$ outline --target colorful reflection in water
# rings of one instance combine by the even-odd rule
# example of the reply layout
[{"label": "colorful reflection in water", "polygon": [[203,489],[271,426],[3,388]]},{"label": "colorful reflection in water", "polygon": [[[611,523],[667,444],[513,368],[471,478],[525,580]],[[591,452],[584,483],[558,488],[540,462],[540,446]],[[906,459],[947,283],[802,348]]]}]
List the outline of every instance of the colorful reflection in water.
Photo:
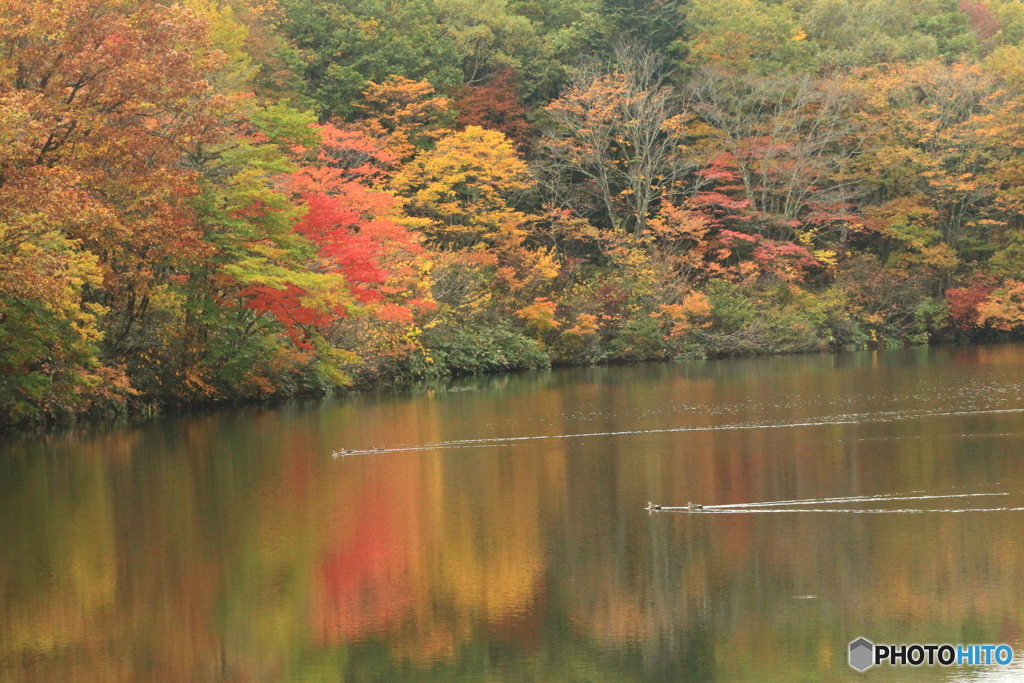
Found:
[{"label": "colorful reflection in water", "polygon": [[[564,371],[467,381],[455,387],[356,397],[342,401],[169,419],[151,424],[9,439],[0,446],[0,681],[239,681],[853,681],[845,644],[860,635],[879,642],[1008,643],[1024,659],[1024,510],[1024,465],[1024,347],[916,350]],[[876,680],[1010,680],[1014,671],[872,669]],[[837,498],[824,508],[914,510],[914,514],[776,513],[801,506],[749,507],[749,503]],[[648,501],[679,507],[693,500],[709,506],[704,513],[645,511]],[[976,513],[917,512],[978,508]]]}]

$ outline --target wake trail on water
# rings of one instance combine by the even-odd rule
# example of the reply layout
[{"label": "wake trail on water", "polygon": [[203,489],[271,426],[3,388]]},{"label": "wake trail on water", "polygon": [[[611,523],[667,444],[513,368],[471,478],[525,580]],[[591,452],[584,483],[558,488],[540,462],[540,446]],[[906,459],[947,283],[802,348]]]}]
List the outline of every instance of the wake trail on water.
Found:
[{"label": "wake trail on water", "polygon": [[[968,493],[964,494],[951,494],[910,496],[894,494],[885,494],[869,496],[838,497],[794,500],[714,505],[705,505],[702,509],[706,511],[771,507],[817,505],[833,503],[876,502],[904,500],[927,500],[949,498],[960,498],[990,496],[1002,496],[1011,495],[1008,493]],[[662,507],[662,509],[689,509],[685,508]]]},{"label": "wake trail on water", "polygon": [[[1008,492],[919,495],[883,494],[877,495],[819,498],[716,505],[706,505],[698,508],[666,506],[656,507],[655,511],[680,512],[691,512],[695,514],[743,514],[766,513],[803,513],[808,512],[827,513],[878,514],[903,513],[908,514],[931,512],[963,513],[970,512],[1021,511],[1024,507],[966,508],[933,508],[929,509],[915,508],[841,508],[837,507],[817,508],[806,508],[801,506],[858,503],[883,503],[891,501],[922,500],[1000,496],[1009,496]],[[920,491],[913,491],[909,493],[920,493]]]},{"label": "wake trail on water", "polygon": [[885,423],[939,417],[1024,413],[1024,408],[1004,409],[939,411],[908,413],[894,411],[825,416],[798,422],[774,423],[741,423],[707,426],[688,426],[669,428],[562,434],[516,436],[438,441],[421,444],[399,445],[388,447],[357,450],[335,451],[334,456],[379,453],[388,453],[463,448],[495,447],[526,442],[582,439],[589,438],[671,433],[731,431],[809,427],[856,424]]},{"label": "wake trail on water", "polygon": [[681,512],[688,512],[696,514],[749,514],[772,513],[811,513],[889,514],[896,513],[908,514],[945,512],[950,513],[1011,511],[1023,511],[1024,507],[962,508],[842,508],[837,507],[815,508],[798,507],[807,505],[845,504],[862,502],[869,503],[882,503],[891,501],[926,500],[991,496],[1007,496],[1012,494],[1005,492],[988,492],[982,493],[919,495],[882,494],[878,495],[821,498],[702,506],[698,508],[666,506],[655,507],[654,511]]},{"label": "wake trail on water", "polygon": [[[894,509],[820,508],[744,509],[716,509],[710,510],[706,508],[691,512],[695,514],[755,514],[778,513],[841,513],[864,514],[895,514],[943,513],[991,512],[1004,511],[1024,511],[1024,507],[998,507],[994,508],[926,509],[911,508],[907,509]],[[687,508],[663,508],[662,511],[687,511]]]}]

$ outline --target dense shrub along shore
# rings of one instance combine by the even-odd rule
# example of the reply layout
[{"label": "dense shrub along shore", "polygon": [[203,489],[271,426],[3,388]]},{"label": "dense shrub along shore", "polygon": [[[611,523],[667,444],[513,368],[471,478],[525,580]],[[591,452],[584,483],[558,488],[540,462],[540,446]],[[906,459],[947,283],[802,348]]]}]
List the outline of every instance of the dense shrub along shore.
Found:
[{"label": "dense shrub along shore", "polygon": [[0,13],[0,426],[323,395],[384,384],[544,367],[1019,339],[1024,320],[1024,6],[1015,0],[821,0],[769,2],[758,0],[223,0],[16,0]]}]

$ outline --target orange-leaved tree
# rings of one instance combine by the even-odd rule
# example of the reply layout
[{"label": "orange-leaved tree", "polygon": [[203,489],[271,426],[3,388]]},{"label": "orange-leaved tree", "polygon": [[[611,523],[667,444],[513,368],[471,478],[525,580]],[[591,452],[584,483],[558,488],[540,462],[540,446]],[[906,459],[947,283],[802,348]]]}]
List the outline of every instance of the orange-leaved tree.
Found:
[{"label": "orange-leaved tree", "polygon": [[455,114],[447,97],[436,95],[432,86],[426,80],[416,81],[400,76],[390,76],[381,83],[369,82],[364,94],[364,103],[359,105],[361,117],[356,125],[369,136],[381,140],[386,150],[398,160],[407,161],[420,151],[432,148],[436,141],[448,133]]},{"label": "orange-leaved tree", "polygon": [[196,192],[195,173],[179,165],[182,144],[216,139],[218,131],[205,74],[219,67],[225,57],[207,41],[204,21],[184,7],[131,0],[24,0],[0,8],[0,93],[3,144],[0,154],[0,245],[6,273],[0,282],[0,334],[17,341],[0,346],[0,360],[6,385],[0,414],[82,409],[94,398],[107,403],[122,400],[128,387],[116,368],[101,368],[99,343],[109,352],[145,312],[150,291],[174,267],[209,252],[193,222],[190,201]]},{"label": "orange-leaved tree", "polygon": [[676,93],[663,80],[663,66],[657,56],[643,48],[626,45],[617,51],[615,63],[606,68],[598,63],[580,69],[563,95],[545,108],[553,123],[541,141],[543,150],[550,156],[543,183],[553,204],[573,209],[616,231],[631,232],[638,236],[645,230],[649,219],[664,200],[670,201],[681,193],[681,182],[693,165],[683,144],[687,120]]}]

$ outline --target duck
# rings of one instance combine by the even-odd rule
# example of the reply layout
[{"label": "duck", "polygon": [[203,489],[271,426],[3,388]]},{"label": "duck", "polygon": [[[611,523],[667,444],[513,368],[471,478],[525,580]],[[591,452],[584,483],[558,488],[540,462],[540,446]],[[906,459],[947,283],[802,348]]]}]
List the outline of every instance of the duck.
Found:
[{"label": "duck", "polygon": [[691,511],[700,510],[704,508],[704,506],[699,504],[691,503],[693,502],[688,502],[686,508],[687,506],[687,510]]},{"label": "duck", "polygon": [[661,505],[657,505],[650,501],[649,500],[647,508],[646,506],[647,511],[661,510],[662,506]]},{"label": "duck", "polygon": [[351,449],[341,449],[332,453],[332,457],[338,457],[354,453],[355,451]]}]

